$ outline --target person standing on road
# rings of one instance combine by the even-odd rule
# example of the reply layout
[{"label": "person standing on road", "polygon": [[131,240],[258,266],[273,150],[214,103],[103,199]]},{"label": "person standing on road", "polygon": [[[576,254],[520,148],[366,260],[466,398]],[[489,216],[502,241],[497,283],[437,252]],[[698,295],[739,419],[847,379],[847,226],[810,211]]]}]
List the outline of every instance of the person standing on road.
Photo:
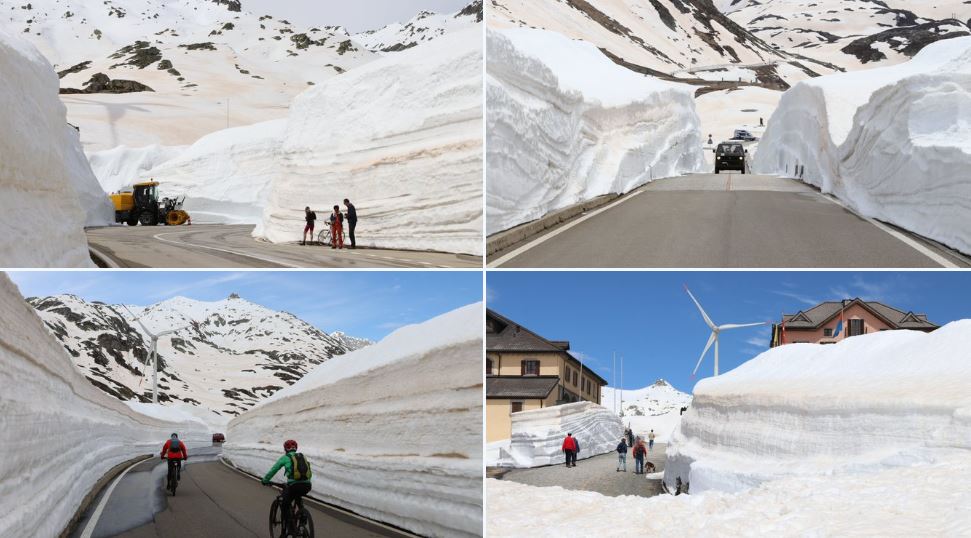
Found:
[{"label": "person standing on road", "polygon": [[572,437],[572,433],[568,433],[562,444],[562,450],[565,455],[566,468],[575,467],[576,457],[578,446],[575,439]]},{"label": "person standing on road", "polygon": [[350,241],[350,249],[356,249],[355,230],[357,222],[356,208],[346,197],[343,201],[346,208],[346,214],[348,226],[348,233]]},{"label": "person standing on road", "polygon": [[185,443],[179,440],[177,433],[172,433],[170,439],[165,442],[160,453],[160,458],[168,460],[168,467],[167,476],[171,476],[174,471],[176,479],[180,480],[181,461],[188,460],[187,449]]},{"label": "person standing on road", "polygon": [[653,445],[656,437],[652,429],[649,434],[648,436],[649,444],[649,450],[652,451],[653,449]]},{"label": "person standing on road", "polygon": [[316,214],[307,206],[305,209],[305,219],[306,223],[303,235],[303,239],[300,245],[306,245],[308,232],[310,236],[311,241],[313,241],[313,235],[315,222],[316,218]]},{"label": "person standing on road", "polygon": [[282,489],[282,536],[288,536],[289,517],[287,515],[291,513],[291,503],[308,494],[312,487],[312,472],[309,464],[303,454],[297,452],[298,446],[296,440],[287,440],[284,444],[285,454],[278,459],[260,482],[264,485],[268,485],[276,473],[283,467],[288,482]]},{"label": "person standing on road", "polygon": [[344,218],[342,213],[340,211],[339,205],[333,205],[333,212],[330,218],[332,235],[331,248],[343,249],[343,222]]},{"label": "person standing on road", "polygon": [[616,450],[618,454],[618,465],[616,471],[619,472],[621,471],[621,467],[623,467],[623,472],[626,472],[626,459],[628,448],[625,438],[621,438]]},{"label": "person standing on road", "polygon": [[642,438],[638,436],[635,441],[635,444],[633,448],[633,453],[635,461],[635,474],[643,474],[644,468],[644,459],[647,451]]}]

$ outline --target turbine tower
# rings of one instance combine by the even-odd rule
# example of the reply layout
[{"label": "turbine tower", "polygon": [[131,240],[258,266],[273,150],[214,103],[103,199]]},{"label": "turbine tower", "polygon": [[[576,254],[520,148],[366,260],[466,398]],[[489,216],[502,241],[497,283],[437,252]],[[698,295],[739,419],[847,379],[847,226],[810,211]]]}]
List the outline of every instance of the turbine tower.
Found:
[{"label": "turbine tower", "polygon": [[715,347],[714,352],[714,376],[719,376],[719,346],[718,339],[719,333],[723,330],[764,325],[767,323],[765,322],[742,324],[732,324],[716,325],[705,312],[699,302],[685,285],[684,289],[697,307],[705,322],[712,332],[691,376],[695,376],[707,352],[711,347],[713,342]]},{"label": "turbine tower", "polygon": [[[142,322],[140,317],[136,317],[127,307],[123,305],[126,310],[134,317],[134,319],[150,337],[152,342],[151,349],[151,360],[153,368],[152,404],[158,404],[157,360],[157,344],[159,337],[177,332],[191,325],[189,324],[175,329],[154,333],[149,330]],[[149,310],[146,310],[143,314],[143,316],[147,314]]]}]

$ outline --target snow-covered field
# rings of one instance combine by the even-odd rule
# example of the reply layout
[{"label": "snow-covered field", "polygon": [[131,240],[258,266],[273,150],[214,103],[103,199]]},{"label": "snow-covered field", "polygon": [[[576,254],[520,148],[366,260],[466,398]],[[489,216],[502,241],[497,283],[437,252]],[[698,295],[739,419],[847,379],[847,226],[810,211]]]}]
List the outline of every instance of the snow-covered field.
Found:
[{"label": "snow-covered field", "polygon": [[625,427],[630,427],[635,434],[645,438],[652,429],[656,436],[655,442],[667,443],[670,437],[680,424],[682,415],[680,409],[691,404],[691,395],[678,390],[661,378],[651,385],[637,390],[620,390],[605,386],[601,390],[603,405],[611,409],[616,405],[618,412],[622,409],[624,415],[621,419]]},{"label": "snow-covered field", "polygon": [[53,69],[37,49],[21,38],[0,29],[0,117],[0,224],[4,231],[0,244],[0,259],[6,267],[69,267],[92,266],[83,232],[84,224],[105,224],[114,217],[110,206],[81,150],[77,131],[66,123],[64,108],[58,98],[58,81]]},{"label": "snow-covered field", "polygon": [[572,40],[556,32],[525,28],[487,31],[487,188],[487,233],[491,234],[540,217],[549,212],[607,193],[623,193],[659,177],[667,177],[700,170],[703,165],[699,120],[695,110],[692,87],[661,81],[616,65],[590,43]]},{"label": "snow-covered field", "polygon": [[589,402],[577,402],[538,409],[530,410],[512,414],[512,436],[510,442],[498,451],[499,457],[488,464],[510,467],[533,467],[563,462],[562,442],[567,433],[572,433],[581,446],[577,458],[583,459],[613,451],[622,435],[621,421],[618,417],[602,406]]},{"label": "snow-covered field", "polygon": [[302,93],[292,104],[282,150],[279,174],[272,184],[262,221],[253,234],[273,242],[296,242],[303,228],[304,206],[311,206],[322,220],[347,197],[355,204],[359,218],[357,236],[363,245],[480,254],[482,222],[482,45],[479,27],[454,33],[360,67]]},{"label": "snow-covered field", "polygon": [[664,480],[672,487],[676,475],[689,484],[691,495],[663,495],[647,499],[613,498],[594,493],[535,487],[495,480],[487,480],[488,536],[521,536],[533,533],[582,535],[675,532],[684,536],[958,536],[971,535],[971,491],[967,487],[971,474],[971,373],[966,350],[971,348],[971,320],[960,320],[932,332],[888,331],[853,337],[833,345],[793,344],[771,349],[730,372],[697,383],[692,404],[667,449]]},{"label": "snow-covered field", "polygon": [[[110,468],[136,456],[156,452],[174,430],[191,447],[211,444],[210,430],[202,421],[177,409],[143,404],[135,410],[91,385],[73,365],[66,352],[50,334],[7,276],[0,274],[0,317],[17,323],[5,323],[0,336],[0,445],[5,450],[0,463],[0,536],[58,536],[77,509],[82,499]],[[38,507],[43,507],[43,517],[38,517]]]},{"label": "snow-covered field", "polygon": [[971,183],[967,179],[971,163],[971,37],[943,40],[926,47],[909,62],[888,67],[822,77],[798,84],[784,94],[755,155],[755,172],[792,175],[796,164],[805,166],[804,180],[832,193],[865,216],[885,220],[968,253],[971,250]]},{"label": "snow-covered field", "polygon": [[293,437],[314,466],[314,483],[311,495],[370,517],[428,536],[481,536],[482,519],[482,304],[477,302],[419,324],[400,328],[376,344],[322,364],[304,378],[230,422],[223,455],[241,468],[262,475],[282,452],[282,441]]}]

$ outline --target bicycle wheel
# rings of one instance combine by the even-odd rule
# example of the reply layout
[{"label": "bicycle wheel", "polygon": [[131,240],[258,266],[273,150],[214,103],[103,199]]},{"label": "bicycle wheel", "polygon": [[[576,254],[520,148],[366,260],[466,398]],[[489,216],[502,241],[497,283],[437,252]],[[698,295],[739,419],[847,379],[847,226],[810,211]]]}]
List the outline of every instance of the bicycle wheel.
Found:
[{"label": "bicycle wheel", "polygon": [[277,538],[280,534],[282,530],[282,516],[280,507],[281,501],[279,497],[272,502],[269,517],[269,530],[271,538]]},{"label": "bicycle wheel", "polygon": [[299,536],[302,538],[314,538],[314,526],[311,514],[305,509],[301,509],[299,532]]}]

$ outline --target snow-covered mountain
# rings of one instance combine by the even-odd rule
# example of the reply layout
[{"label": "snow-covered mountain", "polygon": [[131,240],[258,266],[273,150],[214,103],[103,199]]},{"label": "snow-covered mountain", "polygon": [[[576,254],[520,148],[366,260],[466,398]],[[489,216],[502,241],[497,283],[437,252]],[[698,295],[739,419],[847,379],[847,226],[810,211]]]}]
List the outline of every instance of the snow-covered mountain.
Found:
[{"label": "snow-covered mountain", "polygon": [[159,402],[179,401],[208,408],[221,415],[236,415],[277,391],[296,382],[316,366],[333,357],[369,345],[371,341],[347,336],[339,332],[328,334],[288,313],[275,311],[247,301],[232,293],[226,300],[207,302],[177,297],[146,307],[111,305],[99,302],[88,302],[74,295],[63,295],[27,299],[74,360],[75,364],[94,385],[122,400],[151,401],[150,337],[135,320],[136,316],[152,332],[180,329],[175,334],[159,337]]},{"label": "snow-covered mountain", "polygon": [[131,147],[187,145],[216,130],[283,118],[293,97],[309,87],[380,57],[382,49],[400,50],[476,23],[476,10],[469,8],[445,17],[424,12],[405,25],[397,23],[371,33],[352,36],[341,26],[305,27],[299,23],[247,11],[239,0],[31,0],[0,8],[0,26],[31,41],[55,67],[61,79],[62,100],[68,108],[68,121],[79,127],[85,152],[105,150],[124,145]]},{"label": "snow-covered mountain", "polygon": [[663,379],[659,379],[650,385],[637,390],[620,390],[609,387],[602,387],[601,400],[603,407],[612,408],[615,404],[625,425],[629,425],[636,435],[645,435],[653,429],[657,437],[656,442],[667,442],[671,434],[680,424],[682,407],[689,406],[693,396],[678,390]]},{"label": "snow-covered mountain", "polygon": [[468,28],[483,21],[483,9],[482,0],[475,0],[458,12],[444,15],[428,11],[422,11],[405,24],[397,23],[390,24],[380,29],[359,33],[352,36],[353,40],[361,44],[364,48],[373,52],[395,52],[407,49],[432,40],[448,33]]}]

